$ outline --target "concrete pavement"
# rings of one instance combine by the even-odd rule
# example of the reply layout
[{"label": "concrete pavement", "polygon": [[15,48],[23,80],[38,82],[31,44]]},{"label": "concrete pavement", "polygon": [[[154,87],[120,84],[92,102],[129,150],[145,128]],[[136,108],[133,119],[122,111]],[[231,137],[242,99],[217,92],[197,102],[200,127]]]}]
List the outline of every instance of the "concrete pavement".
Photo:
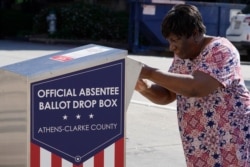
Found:
[{"label": "concrete pavement", "polygon": [[[126,167],[185,167],[185,162],[178,130],[176,114],[176,104],[174,101],[172,104],[164,106],[154,105],[135,91],[129,105],[126,117],[127,121],[126,128],[127,135],[126,144]],[[0,40],[0,66],[2,66],[36,57],[50,54],[75,47],[75,45],[51,45],[39,43],[34,43],[11,41]],[[163,69],[168,69],[173,59],[165,57],[134,55],[129,55],[130,58],[140,61],[149,65]],[[244,78],[248,84],[250,80],[250,66],[246,64],[242,64],[242,70]]]}]

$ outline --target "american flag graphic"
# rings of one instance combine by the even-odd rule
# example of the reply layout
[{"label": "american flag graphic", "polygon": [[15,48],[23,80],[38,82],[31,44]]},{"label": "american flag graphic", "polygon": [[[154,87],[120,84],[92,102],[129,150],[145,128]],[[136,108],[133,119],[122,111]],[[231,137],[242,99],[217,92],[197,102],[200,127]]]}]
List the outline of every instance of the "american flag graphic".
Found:
[{"label": "american flag graphic", "polygon": [[74,164],[54,154],[35,144],[31,143],[30,148],[30,167],[124,167],[125,163],[124,148],[124,138],[122,138],[117,141],[103,150],[98,153],[81,164],[79,165]]}]

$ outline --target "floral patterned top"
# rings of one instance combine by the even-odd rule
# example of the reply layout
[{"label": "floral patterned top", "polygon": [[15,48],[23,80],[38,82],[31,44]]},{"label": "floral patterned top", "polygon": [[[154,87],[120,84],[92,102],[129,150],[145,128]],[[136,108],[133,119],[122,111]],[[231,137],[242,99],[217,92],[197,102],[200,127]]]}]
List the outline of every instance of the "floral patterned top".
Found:
[{"label": "floral patterned top", "polygon": [[239,54],[235,47],[226,39],[221,37],[216,37],[205,47],[197,58],[193,60],[185,59],[181,59],[175,56],[172,64],[169,70],[170,72],[184,74],[191,74],[196,70],[198,70],[208,74],[220,82],[223,86],[207,96],[203,97],[187,97],[177,94],[177,111],[179,127],[181,137],[185,156],[188,167],[250,167],[250,95],[244,83],[241,72]]}]

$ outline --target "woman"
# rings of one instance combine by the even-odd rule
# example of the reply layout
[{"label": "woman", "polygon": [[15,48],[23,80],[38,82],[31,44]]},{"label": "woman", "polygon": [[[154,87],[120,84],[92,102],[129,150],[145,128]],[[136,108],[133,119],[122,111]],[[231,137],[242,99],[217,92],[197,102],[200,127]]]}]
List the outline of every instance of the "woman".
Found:
[{"label": "woman", "polygon": [[[173,62],[168,72],[144,65],[141,71],[140,76],[135,89],[154,103],[161,104],[167,104],[177,99],[177,113],[180,133],[187,165],[189,167],[250,167],[250,95],[244,83],[241,72],[239,53],[235,47],[226,39],[221,37],[205,36],[206,29],[202,20],[201,14],[195,6],[185,4],[181,4],[174,7],[169,11],[163,20],[162,25],[162,34],[169,43],[170,51],[174,52],[174,57]],[[146,82],[149,80],[153,82]]]}]

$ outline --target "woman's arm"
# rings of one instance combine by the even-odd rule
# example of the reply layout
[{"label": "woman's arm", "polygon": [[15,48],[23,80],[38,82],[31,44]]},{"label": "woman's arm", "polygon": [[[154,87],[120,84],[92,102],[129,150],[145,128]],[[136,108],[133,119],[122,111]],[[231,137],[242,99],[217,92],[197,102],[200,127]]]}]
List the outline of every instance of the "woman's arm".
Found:
[{"label": "woman's arm", "polygon": [[139,79],[137,82],[136,87],[135,89],[141,94],[148,99],[154,103],[164,105],[164,104],[168,104],[172,102],[176,99],[176,94],[158,85],[154,84],[147,82],[147,80]]},{"label": "woman's arm", "polygon": [[222,87],[221,83],[217,80],[211,76],[201,71],[195,71],[192,75],[180,74],[166,72],[144,65],[141,72],[140,77],[140,78],[147,79],[164,88],[174,93],[189,97],[201,97],[206,96],[214,91],[219,87]]}]

